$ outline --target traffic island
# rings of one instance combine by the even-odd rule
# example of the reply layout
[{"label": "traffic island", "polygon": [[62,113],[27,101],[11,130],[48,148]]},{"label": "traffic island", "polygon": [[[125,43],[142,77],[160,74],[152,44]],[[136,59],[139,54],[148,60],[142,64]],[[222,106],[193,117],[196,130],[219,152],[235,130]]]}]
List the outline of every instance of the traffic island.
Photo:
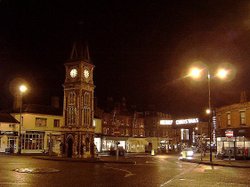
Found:
[{"label": "traffic island", "polygon": [[31,158],[38,159],[47,160],[56,161],[60,161],[75,162],[92,163],[105,163],[122,164],[136,164],[136,162],[134,161],[112,159],[93,158],[73,158],[61,157],[45,156],[35,156],[37,157],[33,157]]}]

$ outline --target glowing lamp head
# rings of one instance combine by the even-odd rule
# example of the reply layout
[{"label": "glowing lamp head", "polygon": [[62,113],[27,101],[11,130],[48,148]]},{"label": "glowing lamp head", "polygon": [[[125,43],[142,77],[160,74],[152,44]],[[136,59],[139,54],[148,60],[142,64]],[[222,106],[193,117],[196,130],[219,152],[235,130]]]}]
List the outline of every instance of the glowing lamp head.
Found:
[{"label": "glowing lamp head", "polygon": [[195,79],[199,78],[201,76],[201,72],[202,70],[196,67],[192,68],[190,70],[189,76],[190,76]]},{"label": "glowing lamp head", "polygon": [[219,69],[217,73],[217,76],[222,79],[225,79],[228,75],[228,70],[224,69]]},{"label": "glowing lamp head", "polygon": [[19,88],[19,90],[22,94],[23,93],[27,91],[27,87],[25,85],[21,85]]},{"label": "glowing lamp head", "polygon": [[210,114],[211,112],[211,110],[210,109],[206,109],[206,114]]}]

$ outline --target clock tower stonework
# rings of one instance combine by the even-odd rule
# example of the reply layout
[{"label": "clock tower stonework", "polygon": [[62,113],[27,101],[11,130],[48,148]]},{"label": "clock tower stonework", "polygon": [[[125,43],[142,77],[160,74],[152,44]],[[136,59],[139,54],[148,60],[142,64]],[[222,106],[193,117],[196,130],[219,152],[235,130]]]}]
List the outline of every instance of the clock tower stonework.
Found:
[{"label": "clock tower stonework", "polygon": [[66,74],[64,84],[64,103],[63,112],[64,120],[63,133],[61,138],[62,142],[61,150],[62,156],[79,158],[84,157],[94,157],[94,129],[93,125],[94,107],[94,88],[93,75],[94,65],[91,63],[89,55],[88,46],[80,43],[74,43],[71,54],[70,59],[67,61],[65,63]]}]

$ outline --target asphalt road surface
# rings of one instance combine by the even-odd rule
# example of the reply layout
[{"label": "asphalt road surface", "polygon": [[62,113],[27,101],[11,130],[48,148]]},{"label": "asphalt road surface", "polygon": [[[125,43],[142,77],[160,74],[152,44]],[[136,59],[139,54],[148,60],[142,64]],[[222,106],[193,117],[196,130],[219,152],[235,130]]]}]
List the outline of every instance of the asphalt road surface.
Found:
[{"label": "asphalt road surface", "polygon": [[114,187],[130,186],[151,187],[172,186],[183,187],[188,186],[192,187],[199,186],[216,186],[225,187],[250,186],[250,169],[223,167],[214,167],[206,165],[201,165],[193,163],[187,163],[179,161],[177,156],[167,156],[146,156],[129,158],[127,159],[136,160],[136,165],[128,164],[122,164],[84,163],[74,162],[56,161],[40,160],[25,156],[0,156],[0,186],[33,186],[37,187],[56,186],[67,186],[71,187],[76,186],[116,186]]}]

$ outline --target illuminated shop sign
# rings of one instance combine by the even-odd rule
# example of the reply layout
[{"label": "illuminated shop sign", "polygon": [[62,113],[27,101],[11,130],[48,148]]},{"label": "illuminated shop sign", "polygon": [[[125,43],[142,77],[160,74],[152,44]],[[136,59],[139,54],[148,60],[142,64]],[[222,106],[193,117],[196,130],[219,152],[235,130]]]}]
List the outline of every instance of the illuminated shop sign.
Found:
[{"label": "illuminated shop sign", "polygon": [[9,135],[18,136],[18,132],[14,131],[0,131],[0,135]]},{"label": "illuminated shop sign", "polygon": [[[185,119],[175,120],[175,124],[177,125],[190,124],[199,123],[199,119],[197,118],[191,118],[189,119]],[[174,122],[174,120],[160,120],[160,125],[172,125]]]},{"label": "illuminated shop sign", "polygon": [[173,120],[160,120],[160,125],[172,125],[173,124]]},{"label": "illuminated shop sign", "polygon": [[185,119],[177,120],[175,121],[176,125],[188,124],[199,123],[199,119],[197,118],[192,118],[190,119]]},{"label": "illuminated shop sign", "polygon": [[226,130],[225,132],[225,136],[228,137],[233,137],[233,131],[231,130]]}]

